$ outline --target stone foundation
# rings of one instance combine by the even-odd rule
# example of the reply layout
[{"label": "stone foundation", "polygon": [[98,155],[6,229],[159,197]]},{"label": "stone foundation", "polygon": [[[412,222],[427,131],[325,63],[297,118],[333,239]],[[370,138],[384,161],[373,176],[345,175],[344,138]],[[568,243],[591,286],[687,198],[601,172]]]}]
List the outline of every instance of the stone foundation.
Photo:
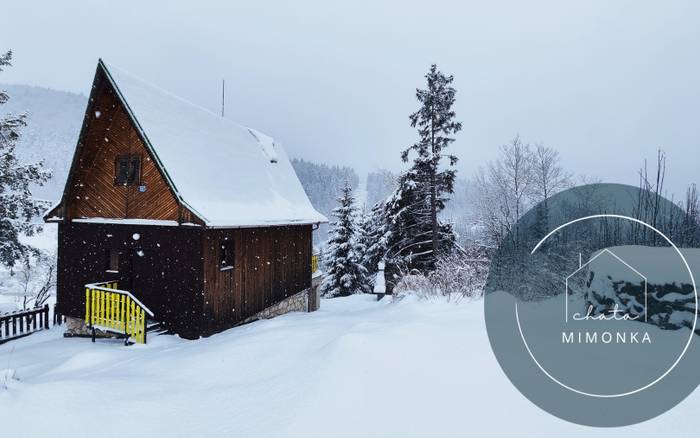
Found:
[{"label": "stone foundation", "polygon": [[[88,328],[83,319],[71,317],[66,316],[65,328],[64,335],[66,337],[79,337],[92,336],[92,330]],[[95,337],[106,338],[111,338],[115,336],[113,334],[97,329],[96,328],[95,333]]]},{"label": "stone foundation", "polygon": [[313,299],[310,300],[312,294],[314,294],[314,288],[310,289],[306,289],[281,301],[246,319],[243,323],[246,323],[262,319],[269,319],[291,312],[308,312],[316,310],[311,308],[309,304],[313,304]]}]

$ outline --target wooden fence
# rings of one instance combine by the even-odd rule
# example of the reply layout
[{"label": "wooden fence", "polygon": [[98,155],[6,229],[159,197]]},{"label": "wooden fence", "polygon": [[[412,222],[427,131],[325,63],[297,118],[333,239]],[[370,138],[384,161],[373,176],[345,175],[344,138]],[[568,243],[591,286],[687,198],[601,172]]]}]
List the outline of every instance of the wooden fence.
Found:
[{"label": "wooden fence", "polygon": [[[8,313],[0,315],[0,344],[29,335],[38,331],[50,328],[49,311],[49,305],[45,304],[44,306],[32,309]],[[58,317],[59,325],[62,318]],[[54,317],[54,324],[56,324],[56,317]]]}]

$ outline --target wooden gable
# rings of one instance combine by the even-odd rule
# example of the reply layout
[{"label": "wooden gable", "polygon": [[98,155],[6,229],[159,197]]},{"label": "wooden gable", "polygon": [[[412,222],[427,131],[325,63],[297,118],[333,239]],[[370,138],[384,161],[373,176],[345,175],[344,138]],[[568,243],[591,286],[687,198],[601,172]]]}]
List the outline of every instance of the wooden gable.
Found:
[{"label": "wooden gable", "polygon": [[[76,154],[65,190],[61,207],[64,219],[91,218],[144,219],[202,223],[179,200],[146,144],[127,108],[110,82],[104,70],[98,67]],[[116,183],[117,160],[124,156],[140,157],[140,176],[138,184],[130,185]]]}]

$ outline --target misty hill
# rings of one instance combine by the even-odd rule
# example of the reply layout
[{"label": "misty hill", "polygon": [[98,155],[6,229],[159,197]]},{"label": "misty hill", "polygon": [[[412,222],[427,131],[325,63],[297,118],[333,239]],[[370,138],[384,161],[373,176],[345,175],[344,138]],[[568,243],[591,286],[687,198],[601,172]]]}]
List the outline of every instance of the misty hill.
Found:
[{"label": "misty hill", "polygon": [[388,170],[380,169],[369,173],[368,173],[366,181],[367,192],[366,207],[370,210],[376,203],[383,202],[392,193],[395,188],[396,184],[395,184],[397,176]]},{"label": "misty hill", "polygon": [[293,158],[292,164],[306,192],[314,207],[320,212],[328,217],[333,209],[337,206],[337,199],[341,190],[346,181],[354,188],[358,188],[359,178],[355,170],[350,167],[315,163],[301,159]]},{"label": "misty hill", "polygon": [[[294,158],[291,162],[307,195],[315,209],[326,216],[330,220],[332,220],[331,213],[333,208],[337,207],[337,199],[346,180],[355,190],[358,186],[359,182],[359,178],[354,169],[350,167],[315,163],[301,159]],[[318,230],[314,232],[314,241],[317,242],[325,241],[327,237],[328,224],[322,224]]]},{"label": "misty hill", "polygon": [[39,198],[53,200],[60,198],[76,144],[87,103],[86,96],[73,93],[26,85],[0,84],[0,88],[7,91],[10,97],[9,101],[0,107],[0,115],[24,112],[28,114],[27,126],[22,130],[22,137],[16,148],[18,156],[22,162],[35,162],[43,159],[47,167],[54,170],[53,178],[44,186],[33,189],[34,195]]}]

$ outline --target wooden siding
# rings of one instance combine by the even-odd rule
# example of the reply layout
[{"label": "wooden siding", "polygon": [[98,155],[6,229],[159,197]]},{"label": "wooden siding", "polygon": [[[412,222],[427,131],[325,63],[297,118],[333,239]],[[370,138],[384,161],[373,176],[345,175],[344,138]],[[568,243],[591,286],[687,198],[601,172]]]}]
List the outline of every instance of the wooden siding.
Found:
[{"label": "wooden siding", "polygon": [[[155,314],[154,318],[164,323],[166,327],[186,338],[195,338],[201,335],[200,323],[203,305],[202,244],[203,229],[199,227],[74,223],[59,223],[57,286],[57,304],[59,313],[76,318],[84,318],[85,308],[85,283],[117,281],[120,288],[130,291]],[[107,252],[111,248],[119,251],[119,272],[107,272]],[[139,240],[132,239],[135,233],[139,234]]]},{"label": "wooden siding", "polygon": [[[310,287],[311,283],[311,226],[287,226],[281,227],[234,229],[210,229],[204,231],[203,248],[204,283],[204,318],[203,327],[209,334],[232,326],[287,297]],[[235,265],[233,269],[222,271],[219,266],[219,247],[226,238],[233,240],[235,249]]]},{"label": "wooden siding", "polygon": [[[70,181],[64,201],[66,205],[65,214],[68,219],[85,217],[130,218],[169,220],[184,222],[197,222],[196,218],[186,209],[182,207],[142,140],[135,125],[102,71],[98,69],[95,79],[94,88],[89,105],[76,159],[74,163]],[[140,184],[128,186],[115,184],[115,160],[122,155],[141,155],[141,173]],[[145,187],[145,191],[141,191],[139,186]]]}]

